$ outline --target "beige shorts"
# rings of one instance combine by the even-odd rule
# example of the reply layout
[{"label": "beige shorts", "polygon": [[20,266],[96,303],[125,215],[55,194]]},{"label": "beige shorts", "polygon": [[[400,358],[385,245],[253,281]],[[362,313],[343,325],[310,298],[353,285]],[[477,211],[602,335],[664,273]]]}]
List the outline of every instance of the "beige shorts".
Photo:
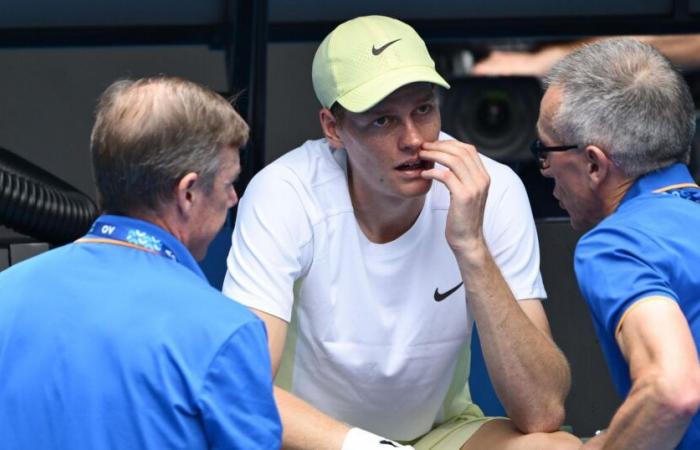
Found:
[{"label": "beige shorts", "polygon": [[477,406],[472,404],[460,414],[447,421],[411,443],[417,450],[460,450],[464,443],[469,439],[478,431],[481,426],[491,420],[501,418],[499,417],[485,417],[481,411]]}]

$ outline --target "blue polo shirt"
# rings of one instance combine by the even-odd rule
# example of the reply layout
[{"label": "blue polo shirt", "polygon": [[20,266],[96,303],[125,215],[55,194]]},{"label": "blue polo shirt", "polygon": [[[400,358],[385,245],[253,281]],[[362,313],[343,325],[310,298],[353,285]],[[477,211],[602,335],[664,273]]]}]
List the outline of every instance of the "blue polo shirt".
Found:
[{"label": "blue polo shirt", "polygon": [[271,368],[263,323],[243,306],[229,300],[207,282],[189,251],[173,236],[153,224],[121,216],[101,216],[85,240],[55,249],[0,272],[0,445],[1,449],[278,449],[281,443],[281,424],[272,394]]},{"label": "blue polo shirt", "polygon": [[[696,345],[700,342],[700,189],[686,186],[694,183],[686,165],[676,164],[650,173],[637,180],[623,198],[617,210],[580,239],[575,251],[575,269],[581,291],[591,310],[595,327],[615,385],[621,396],[626,397],[631,387],[629,369],[615,339],[616,330],[624,314],[635,302],[650,296],[664,296],[676,301],[687,319]],[[700,414],[693,418],[679,449],[700,449]]]}]

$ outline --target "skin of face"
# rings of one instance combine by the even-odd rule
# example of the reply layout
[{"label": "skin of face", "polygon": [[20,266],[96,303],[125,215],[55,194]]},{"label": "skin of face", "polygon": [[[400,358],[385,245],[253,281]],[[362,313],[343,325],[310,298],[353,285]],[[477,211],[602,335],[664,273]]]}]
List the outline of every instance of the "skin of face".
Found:
[{"label": "skin of face", "polygon": [[[589,177],[590,162],[586,157],[587,149],[576,149],[562,152],[551,152],[546,155],[545,168],[541,170],[543,176],[554,179],[555,185],[553,193],[562,208],[568,211],[573,229],[584,231],[594,227],[604,216],[604,208]],[[541,103],[537,129],[539,137],[543,144],[547,146],[572,145],[585,145],[585,143],[559,142],[551,121],[561,105],[562,91],[561,87],[553,86],[546,91]]]},{"label": "skin of face", "polygon": [[424,196],[430,188],[431,180],[423,179],[420,175],[422,171],[433,167],[433,163],[419,159],[418,153],[423,143],[437,140],[441,124],[439,108],[433,87],[428,83],[413,83],[400,88],[395,91],[369,110],[361,113],[354,113],[346,111],[336,129],[341,144],[347,151],[350,170],[350,188],[354,199],[361,201],[368,198],[392,201],[410,199]]},{"label": "skin of face", "polygon": [[238,200],[233,184],[240,174],[240,162],[239,149],[231,147],[224,147],[219,155],[220,163],[220,168],[216,174],[212,190],[208,195],[200,189],[199,198],[191,217],[190,230],[190,250],[197,260],[201,260],[206,256],[207,248],[224,224],[230,208],[237,204]]}]

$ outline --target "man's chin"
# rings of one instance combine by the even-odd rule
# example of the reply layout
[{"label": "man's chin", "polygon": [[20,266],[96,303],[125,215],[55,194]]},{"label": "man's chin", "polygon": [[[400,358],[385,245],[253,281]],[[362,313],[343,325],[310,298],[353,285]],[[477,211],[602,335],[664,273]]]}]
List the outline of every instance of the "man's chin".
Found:
[{"label": "man's chin", "polygon": [[432,180],[421,179],[407,186],[404,186],[404,189],[402,189],[402,193],[405,197],[412,198],[424,196],[428,193],[432,185]]},{"label": "man's chin", "polygon": [[592,223],[587,221],[578,220],[573,218],[570,218],[570,222],[572,229],[573,229],[578,232],[583,233],[584,233],[590,230],[595,227],[596,223]]},{"label": "man's chin", "polygon": [[213,242],[213,237],[206,245],[198,246],[194,248],[189,248],[190,252],[196,261],[199,262],[203,261],[207,256],[210,244]]}]

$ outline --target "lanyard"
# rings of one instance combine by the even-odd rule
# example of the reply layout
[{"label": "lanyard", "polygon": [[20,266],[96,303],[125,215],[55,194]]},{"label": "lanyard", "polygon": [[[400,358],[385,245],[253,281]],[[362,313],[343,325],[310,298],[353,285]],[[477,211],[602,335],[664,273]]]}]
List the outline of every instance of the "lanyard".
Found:
[{"label": "lanyard", "polygon": [[693,201],[700,204],[700,186],[694,183],[681,183],[660,188],[653,191],[654,193],[661,194],[669,194],[681,198]]},{"label": "lanyard", "polygon": [[160,255],[175,261],[179,261],[174,252],[158,238],[144,231],[134,227],[118,225],[102,219],[97,219],[87,234],[96,236],[98,237],[85,237],[77,240],[76,243],[105,243],[117,245],[121,245]]}]

